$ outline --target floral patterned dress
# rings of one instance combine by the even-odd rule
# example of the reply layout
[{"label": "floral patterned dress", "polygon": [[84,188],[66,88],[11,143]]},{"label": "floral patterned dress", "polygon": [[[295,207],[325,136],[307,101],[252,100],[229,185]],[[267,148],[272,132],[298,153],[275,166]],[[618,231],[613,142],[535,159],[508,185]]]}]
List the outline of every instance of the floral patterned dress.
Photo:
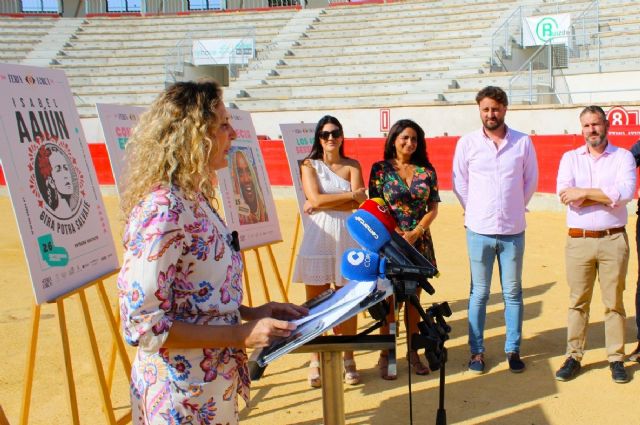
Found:
[{"label": "floral patterned dress", "polygon": [[[387,161],[380,161],[372,165],[369,181],[369,198],[383,198],[390,208],[392,214],[396,220],[399,228],[404,231],[413,230],[421,219],[428,211],[428,203],[433,202],[440,202],[436,172],[434,168],[415,165],[415,170],[411,184],[408,187],[406,181],[401,178],[391,163]],[[428,260],[437,267],[431,232],[428,228],[425,233],[415,242],[414,246]]]},{"label": "floral patterned dress", "polygon": [[239,307],[242,301],[242,263],[240,254],[232,249],[230,233],[222,220],[204,197],[199,195],[195,201],[184,198],[177,187],[155,189],[131,212],[124,235],[124,263],[118,278],[118,287],[124,336],[128,343],[138,347],[131,374],[131,395],[134,424],[238,424],[238,394],[248,401],[249,383],[246,354],[243,349],[207,347],[190,349],[162,348],[174,321],[180,321],[200,325],[235,325],[240,323]]}]

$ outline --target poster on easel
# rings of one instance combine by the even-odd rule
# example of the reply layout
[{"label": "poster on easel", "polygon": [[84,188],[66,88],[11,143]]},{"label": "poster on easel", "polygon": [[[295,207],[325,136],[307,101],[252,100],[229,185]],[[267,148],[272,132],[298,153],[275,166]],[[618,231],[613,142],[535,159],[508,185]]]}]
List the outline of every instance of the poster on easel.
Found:
[{"label": "poster on easel", "polygon": [[308,224],[309,216],[303,212],[303,207],[306,200],[302,186],[300,167],[305,158],[308,156],[312,149],[316,124],[310,123],[298,123],[294,124],[280,124],[281,131],[285,150],[298,203],[299,211],[304,230],[309,228]]},{"label": "poster on easel", "polygon": [[240,248],[244,250],[282,241],[281,233],[272,192],[265,164],[251,116],[249,112],[229,108],[231,123],[237,134],[237,138],[232,142],[228,155],[228,168],[217,171],[219,187],[223,205],[225,219],[228,226],[239,233]]},{"label": "poster on easel", "polygon": [[114,178],[119,192],[121,192],[120,187],[122,183],[121,179],[124,160],[125,147],[133,129],[138,123],[140,116],[146,108],[125,105],[111,104],[96,104],[96,107],[103,132],[105,142]]},{"label": "poster on easel", "polygon": [[0,99],[0,157],[27,261],[35,298],[37,304],[54,300],[118,268],[118,262],[108,220],[90,153],[65,73],[58,70],[10,64],[0,64],[0,85],[3,95]]}]

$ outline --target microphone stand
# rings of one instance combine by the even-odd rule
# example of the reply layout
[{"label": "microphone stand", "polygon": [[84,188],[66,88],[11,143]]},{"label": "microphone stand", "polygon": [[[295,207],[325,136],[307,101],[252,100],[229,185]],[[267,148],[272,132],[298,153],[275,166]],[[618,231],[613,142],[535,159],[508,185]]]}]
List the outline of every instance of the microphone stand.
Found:
[{"label": "microphone stand", "polygon": [[[445,366],[447,359],[447,350],[444,346],[445,341],[449,339],[449,335],[451,328],[445,321],[444,316],[448,317],[452,314],[450,308],[447,302],[439,304],[435,303],[426,311],[422,308],[418,297],[415,293],[415,282],[409,285],[411,293],[407,295],[405,286],[400,292],[401,296],[406,297],[407,301],[417,310],[422,320],[418,325],[420,333],[408,337],[411,349],[416,351],[421,348],[425,348],[425,356],[432,371],[440,369],[439,384],[439,405],[436,417],[436,425],[446,425],[447,421],[445,405]],[[410,381],[409,376],[410,406],[410,423],[413,423]],[[421,281],[417,285],[423,286]],[[402,285],[404,282],[397,282]]]}]

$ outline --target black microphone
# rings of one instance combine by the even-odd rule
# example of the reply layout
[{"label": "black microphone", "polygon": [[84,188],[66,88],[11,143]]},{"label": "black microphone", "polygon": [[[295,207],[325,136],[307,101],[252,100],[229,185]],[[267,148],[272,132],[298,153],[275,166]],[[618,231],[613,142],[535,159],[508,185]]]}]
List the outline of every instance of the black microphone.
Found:
[{"label": "black microphone", "polygon": [[231,246],[236,252],[240,251],[240,244],[239,239],[238,232],[234,230],[234,231],[231,232]]}]

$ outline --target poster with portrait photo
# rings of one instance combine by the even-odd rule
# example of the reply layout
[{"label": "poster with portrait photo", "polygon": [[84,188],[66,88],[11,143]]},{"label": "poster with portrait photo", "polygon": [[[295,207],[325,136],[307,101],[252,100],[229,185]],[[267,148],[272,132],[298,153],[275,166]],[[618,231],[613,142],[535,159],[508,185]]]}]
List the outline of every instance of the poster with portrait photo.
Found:
[{"label": "poster with portrait photo", "polygon": [[122,170],[124,163],[124,153],[125,147],[133,129],[137,124],[141,115],[146,108],[125,105],[111,104],[96,104],[96,107],[103,132],[105,142],[107,149],[112,170],[116,185],[119,188],[121,184]]},{"label": "poster with portrait photo", "polygon": [[302,186],[300,167],[305,158],[310,154],[313,143],[316,124],[310,123],[297,123],[293,124],[280,124],[280,127],[283,139],[284,147],[290,169],[299,209],[302,220],[303,229],[308,229],[307,223],[309,216],[303,212],[303,206],[306,200]]},{"label": "poster with portrait photo", "polygon": [[229,109],[231,123],[237,134],[237,138],[233,141],[228,154],[228,169],[218,170],[218,178],[225,218],[228,226],[232,229],[238,231],[241,250],[278,242],[282,240],[279,224],[267,171],[250,113],[235,109]]},{"label": "poster with portrait photo", "polygon": [[9,64],[0,64],[0,85],[3,95],[0,99],[0,156],[30,272],[36,303],[51,301],[118,268],[117,256],[92,160],[66,76],[63,71]]}]

